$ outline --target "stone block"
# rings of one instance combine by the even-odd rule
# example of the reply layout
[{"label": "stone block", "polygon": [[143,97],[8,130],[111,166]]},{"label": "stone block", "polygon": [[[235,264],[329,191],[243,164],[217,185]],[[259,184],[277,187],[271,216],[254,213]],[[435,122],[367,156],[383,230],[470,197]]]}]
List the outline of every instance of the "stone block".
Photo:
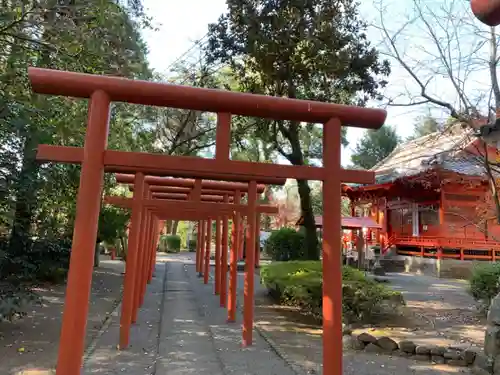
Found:
[{"label": "stone block", "polygon": [[362,350],[365,348],[365,344],[356,337],[354,336],[348,335],[344,335],[343,338],[343,346],[345,349]]},{"label": "stone block", "polygon": [[411,353],[411,354],[415,353],[416,348],[416,344],[412,341],[408,340],[403,340],[399,342],[399,346],[400,350],[407,353]]},{"label": "stone block", "polygon": [[376,345],[383,349],[386,352],[393,352],[393,351],[398,349],[398,345],[394,340],[389,337],[381,337],[376,341]]},{"label": "stone block", "polygon": [[473,364],[475,360],[477,354],[481,352],[481,349],[476,347],[471,347],[463,351],[463,356],[466,361],[468,364],[469,365]]},{"label": "stone block", "polygon": [[431,360],[433,363],[440,364],[444,364],[445,362],[445,358],[439,355],[431,355]]},{"label": "stone block", "polygon": [[377,342],[377,338],[374,336],[366,332],[363,332],[357,336],[357,339],[361,341],[366,344],[372,343],[376,343]]},{"label": "stone block", "polygon": [[463,356],[461,351],[457,350],[447,350],[443,355],[444,358],[448,360],[458,360],[463,359]]},{"label": "stone block", "polygon": [[432,346],[430,353],[434,356],[443,356],[446,351],[447,351],[447,347],[441,346],[434,346],[433,348]]},{"label": "stone block", "polygon": [[433,346],[421,345],[417,345],[415,349],[415,353],[421,355],[430,355],[432,347]]}]

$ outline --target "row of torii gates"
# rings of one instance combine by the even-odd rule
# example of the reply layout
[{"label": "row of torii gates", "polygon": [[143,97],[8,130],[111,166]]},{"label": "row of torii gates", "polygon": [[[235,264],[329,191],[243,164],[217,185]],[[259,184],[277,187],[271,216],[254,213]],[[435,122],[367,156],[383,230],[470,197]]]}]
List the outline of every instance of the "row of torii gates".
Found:
[{"label": "row of torii gates", "polygon": [[[132,209],[121,321],[120,347],[125,349],[129,340],[129,329],[136,316],[155,262],[154,240],[158,221],[167,218],[202,221],[197,252],[196,270],[203,272],[205,283],[208,277],[209,255],[206,245],[211,234],[206,225],[211,220],[222,221],[222,228],[216,225],[216,236],[222,249],[228,249],[224,242],[227,217],[234,217],[235,225],[245,215],[249,227],[245,266],[243,345],[252,345],[254,272],[257,216],[273,209],[257,203],[258,184],[282,184],[286,178],[323,181],[323,227],[331,229],[324,231],[322,252],[323,274],[323,374],[342,375],[342,288],[340,246],[341,242],[341,183],[374,183],[374,174],[368,171],[346,170],[341,167],[341,126],[377,129],[384,123],[386,114],[383,110],[208,89],[36,68],[28,68],[33,92],[90,99],[84,148],[49,145],[39,145],[37,160],[81,164],[81,171],[71,255],[56,375],[77,375],[81,368],[100,206],[104,172],[129,175],[122,182],[133,183],[133,199],[108,198],[108,202]],[[217,113],[215,159],[119,151],[106,149],[112,101]],[[251,116],[271,119],[323,124],[323,162],[322,167],[282,165],[230,160],[231,115]],[[161,188],[162,176],[191,178],[191,190],[187,192],[154,191]],[[231,248],[228,317],[232,321],[236,313],[235,249]],[[235,193],[224,193],[221,198],[208,198],[210,188],[201,180],[216,180],[241,184],[226,186]],[[225,290],[224,254],[228,252],[223,250],[216,257],[216,285],[220,292]],[[182,194],[181,202],[160,194]],[[245,204],[240,200],[243,191],[248,194]]]},{"label": "row of torii gates", "polygon": [[[196,257],[196,270],[202,276],[205,284],[209,281],[212,234],[212,221],[215,221],[215,274],[214,293],[220,296],[220,307],[228,307],[228,322],[234,322],[236,318],[237,261],[243,258],[242,236],[243,232],[242,220],[244,215],[249,216],[249,207],[241,204],[241,197],[247,193],[247,202],[255,201],[259,193],[264,192],[265,185],[239,183],[146,176],[141,172],[134,175],[116,174],[116,183],[125,183],[134,193],[133,199],[116,196],[106,196],[104,202],[118,207],[133,210],[129,230],[129,246],[125,276],[124,294],[121,312],[120,337],[120,348],[125,348],[129,345],[130,325],[136,322],[138,311],[143,302],[147,284],[152,280],[156,259],[156,251],[161,229],[167,219],[194,221],[198,222]],[[252,341],[253,311],[253,269],[258,266],[259,252],[257,241],[260,231],[260,214],[278,214],[278,209],[270,205],[252,203],[254,208],[255,223],[247,222],[246,263],[245,283],[248,289],[245,294],[243,336],[243,345],[250,345]],[[227,281],[229,220],[230,216],[233,224],[230,258],[229,295]],[[284,185],[287,180],[283,178],[264,178],[266,184]],[[43,146],[37,156],[43,159]],[[253,256],[248,256],[248,252],[252,252]]]}]

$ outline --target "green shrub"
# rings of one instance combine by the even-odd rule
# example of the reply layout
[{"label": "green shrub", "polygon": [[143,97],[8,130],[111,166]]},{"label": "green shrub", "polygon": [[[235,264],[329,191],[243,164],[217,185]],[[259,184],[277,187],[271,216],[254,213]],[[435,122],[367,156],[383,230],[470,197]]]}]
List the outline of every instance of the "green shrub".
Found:
[{"label": "green shrub", "polygon": [[181,237],[178,235],[167,235],[166,238],[167,252],[174,253],[176,253],[180,251],[181,247]]},{"label": "green shrub", "polygon": [[187,246],[189,251],[191,252],[195,252],[196,250],[197,244],[197,240],[195,239],[190,239],[188,242],[188,246]]},{"label": "green shrub", "polygon": [[284,228],[274,231],[273,231],[265,243],[264,250],[266,254],[270,256],[272,260],[279,261],[286,261],[303,259],[305,258],[304,245],[304,236],[303,232],[299,232],[291,228]]},{"label": "green shrub", "polygon": [[500,290],[500,284],[499,280],[500,276],[500,263],[482,263],[482,262],[474,265],[471,277],[469,280],[469,291],[475,300],[483,304],[483,306],[487,308],[490,304],[491,300]]},{"label": "green shrub", "polygon": [[[291,261],[287,262],[277,262],[261,267],[261,280],[268,289],[271,295],[283,304],[297,307],[304,311],[320,318],[322,314],[322,267],[320,261]],[[400,294],[373,280],[366,277],[364,273],[348,266],[343,266],[342,275],[343,284],[342,288],[343,320],[347,323],[372,321],[376,315],[384,311],[393,311],[405,303]]]},{"label": "green shrub", "polygon": [[5,238],[0,240],[0,321],[11,320],[24,315],[27,308],[35,301],[40,301],[38,295],[32,291],[30,286],[38,282],[46,282],[57,283],[64,282],[69,268],[71,241],[66,239],[40,239],[30,241],[24,244],[23,249],[13,254],[8,250],[8,242]]}]

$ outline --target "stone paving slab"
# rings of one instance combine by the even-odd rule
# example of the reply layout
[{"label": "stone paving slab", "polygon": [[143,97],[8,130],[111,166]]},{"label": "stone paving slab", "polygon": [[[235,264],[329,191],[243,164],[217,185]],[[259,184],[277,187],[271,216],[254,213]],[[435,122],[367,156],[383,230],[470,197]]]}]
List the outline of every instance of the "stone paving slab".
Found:
[{"label": "stone paving slab", "polygon": [[196,275],[194,264],[187,258],[182,266],[192,288],[194,296],[198,303],[199,314],[204,321],[211,337],[214,350],[222,369],[224,375],[295,375],[292,369],[274,351],[264,339],[254,332],[253,346],[246,348],[241,347],[241,314],[237,314],[237,321],[230,324],[226,322],[227,316],[226,309],[219,307],[219,298],[214,295],[212,282],[206,285]]},{"label": "stone paving slab", "polygon": [[197,299],[192,290],[191,282],[185,273],[183,263],[167,263],[167,277],[166,300],[163,315],[157,367],[157,374],[179,375],[200,374],[223,375],[222,367],[216,352],[211,334],[200,313]]},{"label": "stone paving slab", "polygon": [[130,346],[126,350],[118,351],[120,318],[119,314],[121,305],[113,312],[109,326],[104,329],[88,351],[85,359],[82,374],[87,375],[93,374],[148,375],[155,373],[155,364],[157,353],[158,335],[160,326],[161,308],[164,285],[165,264],[157,264],[156,269],[156,276],[148,286],[143,305],[137,319],[137,323],[132,326],[130,337]]}]

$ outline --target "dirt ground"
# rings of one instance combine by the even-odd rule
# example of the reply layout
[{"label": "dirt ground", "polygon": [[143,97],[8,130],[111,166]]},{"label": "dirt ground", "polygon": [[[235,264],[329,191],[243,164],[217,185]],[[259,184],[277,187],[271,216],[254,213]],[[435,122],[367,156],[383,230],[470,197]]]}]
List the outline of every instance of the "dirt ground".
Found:
[{"label": "dirt ground", "polygon": [[[64,305],[65,285],[41,287],[36,289],[42,298],[42,306],[34,306],[27,316],[20,320],[10,323],[0,323],[0,375],[16,375],[25,373],[29,374],[28,370],[49,370],[54,368],[56,364],[61,320]],[[87,327],[86,345],[89,345],[96,336],[107,318],[120,301],[124,267],[124,263],[120,261],[112,261],[103,257],[98,268],[94,269]]]},{"label": "dirt ground", "polygon": [[401,317],[391,318],[390,322],[384,322],[378,326],[386,329],[388,335],[399,338],[405,337],[423,343],[442,345],[468,342],[481,347],[484,342],[484,336],[486,325],[486,316],[480,312],[474,300],[467,292],[468,283],[461,280],[450,280],[440,279],[428,276],[399,273],[400,274],[391,274],[385,278],[387,282],[387,286],[402,293],[407,305]]}]

